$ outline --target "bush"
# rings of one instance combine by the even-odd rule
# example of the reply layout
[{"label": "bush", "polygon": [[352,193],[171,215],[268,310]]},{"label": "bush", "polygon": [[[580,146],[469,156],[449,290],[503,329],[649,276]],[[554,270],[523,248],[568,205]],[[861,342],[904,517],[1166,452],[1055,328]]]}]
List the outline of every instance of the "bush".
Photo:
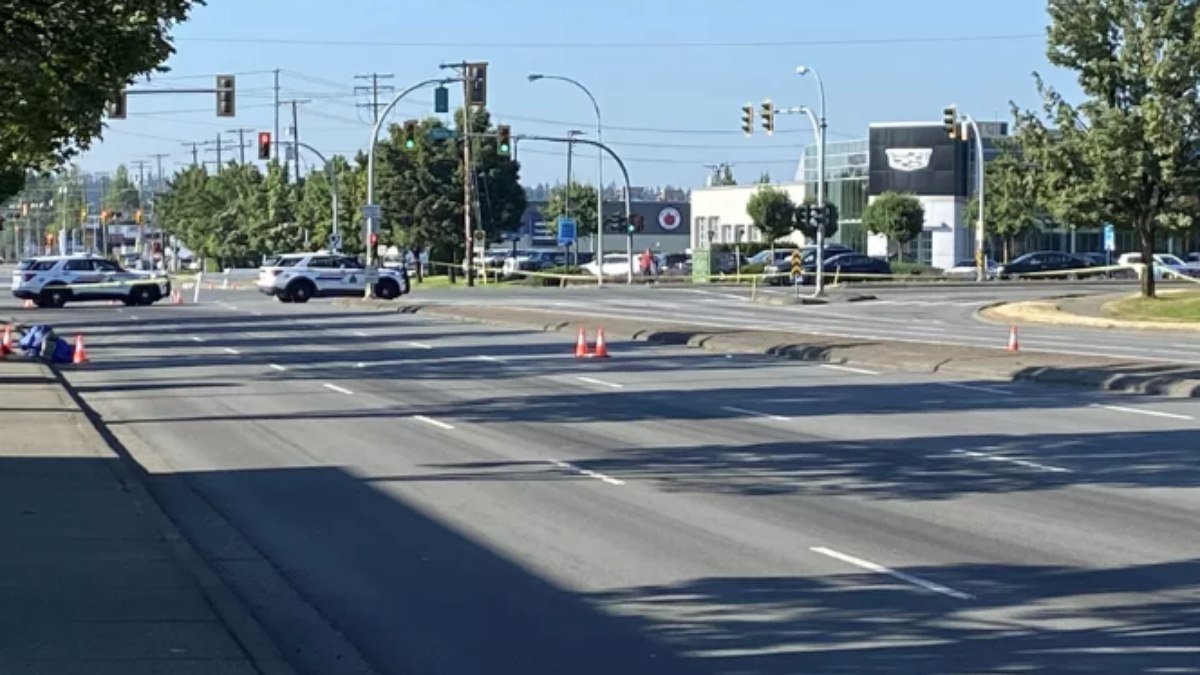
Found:
[{"label": "bush", "polygon": [[939,276],[944,272],[939,268],[912,262],[893,262],[891,265],[893,273],[897,275],[924,276]]}]

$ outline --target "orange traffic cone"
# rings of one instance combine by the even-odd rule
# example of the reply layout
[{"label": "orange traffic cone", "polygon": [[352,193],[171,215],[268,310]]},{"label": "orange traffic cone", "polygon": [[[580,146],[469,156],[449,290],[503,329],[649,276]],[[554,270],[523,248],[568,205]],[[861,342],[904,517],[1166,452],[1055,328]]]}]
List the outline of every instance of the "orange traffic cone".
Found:
[{"label": "orange traffic cone", "polygon": [[4,329],[3,338],[0,342],[0,356],[6,355],[13,352],[12,343],[12,326],[6,324]]},{"label": "orange traffic cone", "polygon": [[1018,329],[1015,325],[1011,326],[1009,339],[1007,347],[1007,351],[1014,353],[1019,353]]},{"label": "orange traffic cone", "polygon": [[597,330],[597,339],[594,353],[594,357],[599,358],[609,358],[609,355],[604,338],[604,332],[602,327]]},{"label": "orange traffic cone", "polygon": [[84,346],[82,335],[80,334],[76,336],[74,353],[72,363],[75,364],[82,364],[88,361],[87,355]]},{"label": "orange traffic cone", "polygon": [[587,340],[585,330],[582,327],[579,329],[575,353],[576,358],[585,358],[589,356]]},{"label": "orange traffic cone", "polygon": [[184,304],[183,296],[181,291],[175,291],[172,295],[172,303],[176,305],[180,305]]}]

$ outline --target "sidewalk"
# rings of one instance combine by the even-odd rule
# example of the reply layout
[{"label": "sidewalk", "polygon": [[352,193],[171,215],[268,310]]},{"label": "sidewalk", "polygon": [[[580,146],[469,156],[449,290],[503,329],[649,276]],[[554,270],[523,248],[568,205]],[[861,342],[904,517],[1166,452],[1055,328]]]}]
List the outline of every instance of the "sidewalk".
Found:
[{"label": "sidewalk", "polygon": [[0,571],[0,673],[7,675],[252,675],[260,672],[217,614],[194,570],[178,554],[178,534],[127,467],[112,451],[46,367],[15,356],[0,362]]}]

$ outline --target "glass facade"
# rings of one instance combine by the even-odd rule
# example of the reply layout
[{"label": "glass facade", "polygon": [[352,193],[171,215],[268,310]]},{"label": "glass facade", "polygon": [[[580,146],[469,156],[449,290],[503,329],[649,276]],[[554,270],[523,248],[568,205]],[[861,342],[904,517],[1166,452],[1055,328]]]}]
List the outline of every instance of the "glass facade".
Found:
[{"label": "glass facade", "polygon": [[[860,251],[866,251],[867,234],[861,220],[863,212],[867,204],[867,176],[869,144],[867,139],[830,142],[826,148],[826,199],[837,207],[839,216],[839,230],[834,240]],[[798,177],[805,184],[806,194],[816,195],[819,172],[818,146],[814,144],[805,147],[802,160],[802,176]]]}]

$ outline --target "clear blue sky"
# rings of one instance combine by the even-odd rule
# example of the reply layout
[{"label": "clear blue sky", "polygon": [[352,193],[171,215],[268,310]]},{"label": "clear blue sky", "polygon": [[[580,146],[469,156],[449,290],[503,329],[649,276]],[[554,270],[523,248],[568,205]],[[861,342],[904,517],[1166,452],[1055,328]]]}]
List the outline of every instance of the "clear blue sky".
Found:
[{"label": "clear blue sky", "polygon": [[[216,119],[212,95],[131,96],[129,120],[112,122],[106,138],[80,160],[85,170],[103,170],[156,153],[170,153],[164,167],[169,175],[192,159],[183,141],[215,140],[216,133],[239,127],[267,130],[273,126],[271,69],[281,68],[283,97],[312,99],[299,109],[301,139],[327,152],[350,154],[367,145],[367,110],[355,107],[367,99],[355,95],[355,74],[393,73],[396,88],[439,75],[440,61],[483,60],[490,62],[489,106],[495,119],[511,124],[515,133],[562,135],[571,127],[595,132],[594,114],[584,94],[562,82],[526,82],[530,71],[568,75],[586,84],[598,98],[605,118],[605,137],[628,161],[634,185],[702,185],[706,163],[730,162],[738,179],[750,182],[766,169],[775,177],[791,179],[802,144],[812,141],[807,122],[799,116],[782,117],[775,136],[746,138],[740,133],[740,106],[770,97],[780,106],[818,103],[815,81],[794,74],[800,62],[819,69],[826,84],[831,140],[865,136],[869,121],[939,120],[943,105],[952,102],[981,119],[1008,119],[1008,101],[1037,105],[1032,70],[1073,92],[1070,74],[1052,70],[1045,60],[1045,0],[645,0],[559,0],[442,0],[436,3],[393,0],[211,0],[175,31],[177,54],[169,63],[173,71],[145,86],[210,86],[216,73],[238,73],[238,117]],[[525,183],[553,182],[566,176],[563,147],[525,142],[520,149]],[[431,113],[432,91],[423,91],[398,107],[391,119],[398,121]],[[595,180],[595,159],[582,156],[576,163],[578,180]],[[614,166],[605,168],[606,181],[617,176]]]}]

